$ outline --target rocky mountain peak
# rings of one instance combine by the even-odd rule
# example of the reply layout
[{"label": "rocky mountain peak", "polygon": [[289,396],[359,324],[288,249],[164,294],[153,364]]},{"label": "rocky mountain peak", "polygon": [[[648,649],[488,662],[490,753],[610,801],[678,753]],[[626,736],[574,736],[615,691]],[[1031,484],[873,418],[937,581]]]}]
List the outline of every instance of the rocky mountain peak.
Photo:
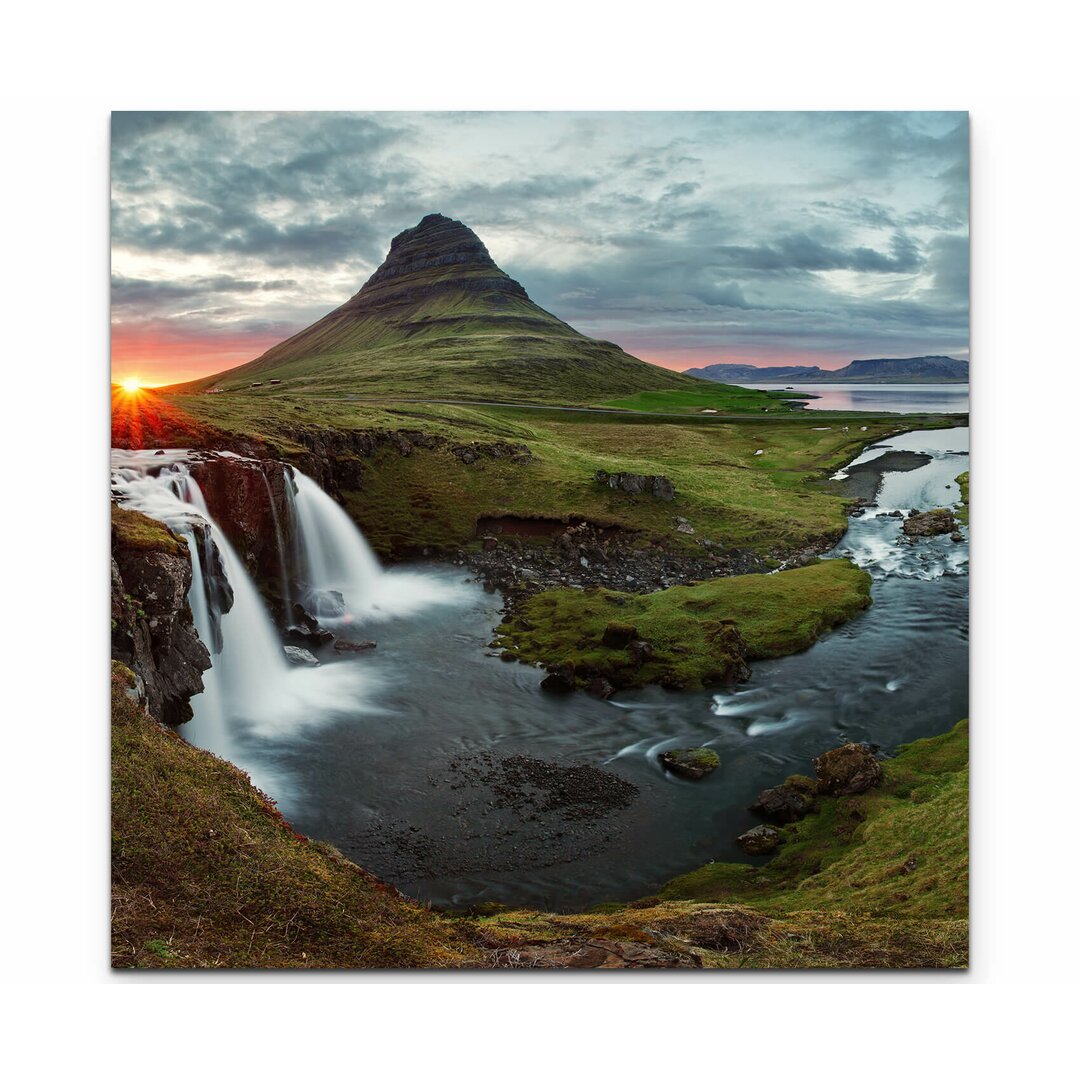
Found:
[{"label": "rocky mountain peak", "polygon": [[524,297],[524,290],[501,271],[478,236],[461,222],[437,213],[427,215],[415,226],[400,233],[393,238],[386,258],[362,289],[357,298],[383,293],[385,285],[392,282],[395,287],[406,284],[430,284],[452,278],[462,282],[471,281],[489,288],[496,283],[504,289],[510,285]]}]

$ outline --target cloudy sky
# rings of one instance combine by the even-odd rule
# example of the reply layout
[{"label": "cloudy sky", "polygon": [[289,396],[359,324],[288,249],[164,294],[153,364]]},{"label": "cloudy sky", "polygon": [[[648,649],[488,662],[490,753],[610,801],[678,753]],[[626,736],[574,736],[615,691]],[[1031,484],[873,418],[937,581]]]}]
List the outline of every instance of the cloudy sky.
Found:
[{"label": "cloudy sky", "polygon": [[192,378],[248,361],[353,295],[384,258],[392,236],[435,211],[473,227],[501,267],[523,284],[536,302],[590,335],[613,340],[637,356],[678,369],[715,362],[808,363],[837,368],[856,358],[940,353],[968,357],[968,127],[965,113],[407,113],[122,113],[113,119],[113,376],[137,375],[152,384]]}]

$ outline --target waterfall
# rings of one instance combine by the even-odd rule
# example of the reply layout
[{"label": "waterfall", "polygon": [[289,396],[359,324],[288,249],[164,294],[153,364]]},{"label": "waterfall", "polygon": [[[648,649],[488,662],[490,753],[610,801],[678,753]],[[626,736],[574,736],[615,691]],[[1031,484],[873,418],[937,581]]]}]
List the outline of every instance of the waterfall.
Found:
[{"label": "waterfall", "polygon": [[[196,629],[211,655],[212,667],[203,674],[204,691],[192,699],[194,718],[184,729],[185,738],[235,761],[243,739],[252,734],[265,737],[337,716],[375,715],[369,698],[381,680],[370,663],[326,655],[320,667],[295,667],[287,663],[276,628],[243,562],[209,512],[202,491],[190,471],[190,450],[140,451],[113,450],[113,494],[124,505],[163,522],[187,542],[193,572],[189,600]],[[296,470],[285,488],[295,547],[288,565],[299,569],[300,582],[292,582],[285,571],[286,596],[297,595],[293,586],[302,583],[304,598],[312,613],[340,634],[355,621],[406,615],[430,604],[451,602],[462,594],[446,572],[383,571],[369,545],[344,511],[309,478]],[[276,537],[284,567],[284,540],[275,510]],[[243,766],[252,772],[259,762],[245,759]]]},{"label": "waterfall", "polygon": [[408,615],[432,604],[452,603],[460,595],[455,584],[444,575],[406,570],[384,570],[370,546],[344,509],[322,490],[316,482],[299,471],[294,470],[295,489],[293,510],[304,604],[319,620],[338,632],[357,621],[368,622]]},{"label": "waterfall", "polygon": [[294,506],[301,561],[301,577],[306,586],[305,603],[318,619],[329,621],[358,616],[376,597],[383,572],[374,553],[345,511],[311,479],[300,472],[295,472],[296,491]]}]

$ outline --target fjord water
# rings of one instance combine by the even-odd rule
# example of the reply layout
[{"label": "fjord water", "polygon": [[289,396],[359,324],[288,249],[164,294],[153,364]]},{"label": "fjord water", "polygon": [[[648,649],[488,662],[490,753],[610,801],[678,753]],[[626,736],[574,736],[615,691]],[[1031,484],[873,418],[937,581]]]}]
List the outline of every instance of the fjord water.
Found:
[{"label": "fjord water", "polygon": [[861,384],[797,383],[785,384],[773,383],[739,383],[748,388],[766,390],[794,390],[808,394],[805,407],[811,410],[859,411],[909,413],[966,413],[969,409],[969,388],[967,384]]},{"label": "fjord water", "polygon": [[[873,575],[874,606],[800,655],[754,664],[753,679],[733,690],[672,693],[653,688],[603,702],[581,693],[559,698],[539,692],[542,670],[498,661],[485,648],[499,619],[500,600],[451,567],[415,567],[385,571],[354,548],[361,535],[321,488],[297,474],[297,503],[305,501],[302,545],[317,551],[311,531],[318,531],[324,547],[307,565],[316,587],[340,591],[351,604],[338,629],[379,640],[376,651],[338,659],[324,651],[322,668],[284,670],[267,660],[269,696],[258,687],[258,709],[234,698],[219,714],[201,699],[214,697],[214,673],[183,734],[247,769],[301,832],[326,841],[412,897],[459,907],[489,901],[561,910],[647,895],[667,880],[713,859],[746,861],[733,838],[757,821],[746,810],[757,791],[795,772],[809,772],[811,757],[845,740],[867,740],[886,748],[945,730],[967,714],[967,545],[943,537],[906,544],[889,510],[953,505],[960,497],[954,477],[967,469],[966,428],[903,435],[887,442],[891,449],[922,450],[931,458],[921,469],[884,475],[876,508],[853,520],[834,554],[850,556]],[[473,764],[512,755],[599,766],[636,785],[640,793],[629,807],[600,822],[567,822],[545,813],[509,819],[486,790],[472,788],[462,774]],[[661,769],[656,758],[666,748],[709,745],[722,757],[722,767],[698,784],[675,779]],[[142,491],[131,502],[155,516],[193,513],[192,503],[163,507],[161,491]],[[227,660],[235,616],[254,617],[235,608],[221,619],[227,645],[214,666]],[[225,554],[228,574],[246,577],[243,567]],[[884,444],[862,455],[868,460],[885,452]]]}]

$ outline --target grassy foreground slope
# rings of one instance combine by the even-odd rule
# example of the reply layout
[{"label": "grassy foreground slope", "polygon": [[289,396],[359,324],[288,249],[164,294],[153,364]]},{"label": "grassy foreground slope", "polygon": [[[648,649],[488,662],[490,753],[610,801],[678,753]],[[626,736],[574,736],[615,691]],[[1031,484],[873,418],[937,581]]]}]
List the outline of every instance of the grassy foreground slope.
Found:
[{"label": "grassy foreground slope", "polygon": [[[121,968],[282,968],[699,966],[710,967],[946,967],[966,964],[967,923],[963,909],[964,867],[957,852],[966,847],[966,820],[954,804],[957,794],[941,799],[947,765],[959,766],[959,748],[902,755],[888,766],[890,789],[864,799],[865,820],[856,830],[838,828],[833,818],[820,817],[814,843],[804,842],[806,886],[789,856],[772,889],[762,880],[739,883],[737,902],[716,871],[679,878],[661,897],[569,915],[517,910],[482,916],[446,916],[408,901],[326,845],[298,836],[241,771],[155,724],[125,693],[131,682],[125,668],[113,668],[113,966]],[[927,851],[925,872],[937,873],[941,900],[925,892],[926,877],[902,878],[897,870],[910,851]],[[907,806],[920,815],[894,843],[888,840],[893,815]],[[844,868],[881,879],[870,892],[842,878]],[[739,866],[738,875],[765,873]],[[828,868],[825,881],[815,864]]]},{"label": "grassy foreground slope", "polygon": [[968,723],[964,720],[943,735],[910,743],[884,764],[884,783],[860,795],[817,799],[816,811],[801,821],[784,827],[785,843],[774,858],[764,866],[712,863],[670,882],[661,894],[663,898],[753,903],[756,908],[773,913],[839,906],[852,913],[937,919],[966,919],[968,908]]},{"label": "grassy foreground slope", "polygon": [[155,724],[125,693],[130,673],[114,664],[112,707],[112,772],[113,966],[124,967],[448,967],[476,962],[480,954],[452,924],[411,903],[330,849],[296,834],[237,767],[187,745],[178,735]]}]

